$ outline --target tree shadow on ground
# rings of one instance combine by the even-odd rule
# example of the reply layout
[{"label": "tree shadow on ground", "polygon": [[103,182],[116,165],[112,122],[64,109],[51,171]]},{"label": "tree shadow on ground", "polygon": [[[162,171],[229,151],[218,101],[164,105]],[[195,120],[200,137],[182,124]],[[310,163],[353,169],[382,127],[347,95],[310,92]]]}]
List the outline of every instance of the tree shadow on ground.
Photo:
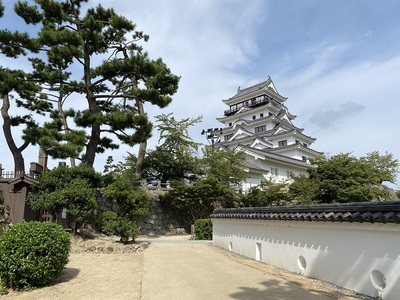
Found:
[{"label": "tree shadow on ground", "polygon": [[241,291],[234,293],[230,295],[232,299],[245,300],[257,300],[266,299],[271,300],[294,299],[315,300],[328,299],[332,299],[327,296],[305,288],[293,283],[289,282],[284,282],[273,279],[267,281],[259,282],[264,287],[259,289],[258,288],[238,287]]},{"label": "tree shadow on ground", "polygon": [[67,282],[73,279],[79,275],[80,270],[76,268],[70,268],[68,267],[63,270],[63,274],[58,278],[53,281],[49,286],[55,285],[61,283]]}]

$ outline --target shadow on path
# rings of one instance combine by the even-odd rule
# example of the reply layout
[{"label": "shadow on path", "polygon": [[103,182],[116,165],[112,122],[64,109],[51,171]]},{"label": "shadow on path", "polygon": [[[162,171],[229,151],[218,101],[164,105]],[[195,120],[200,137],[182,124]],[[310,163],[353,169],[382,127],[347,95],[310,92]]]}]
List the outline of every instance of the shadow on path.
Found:
[{"label": "shadow on path", "polygon": [[[241,291],[230,294],[231,299],[246,300],[259,300],[263,299],[273,300],[292,299],[317,300],[321,299],[321,293],[314,292],[303,288],[298,285],[288,282],[284,282],[273,279],[261,282],[259,284],[265,286],[261,289],[250,287],[238,287]],[[294,298],[287,298],[291,296],[289,295],[294,295]]]}]

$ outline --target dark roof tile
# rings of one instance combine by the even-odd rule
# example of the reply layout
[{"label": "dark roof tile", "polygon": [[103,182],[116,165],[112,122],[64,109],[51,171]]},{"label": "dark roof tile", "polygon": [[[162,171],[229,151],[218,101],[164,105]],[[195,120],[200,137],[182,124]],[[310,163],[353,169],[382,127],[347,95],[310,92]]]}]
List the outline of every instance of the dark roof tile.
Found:
[{"label": "dark roof tile", "polygon": [[389,223],[400,224],[400,201],[386,201],[384,202],[352,203],[340,204],[331,204],[287,206],[255,207],[242,208],[216,209],[211,216],[213,218],[247,219],[281,220],[288,221],[311,221],[335,222],[382,223]]}]

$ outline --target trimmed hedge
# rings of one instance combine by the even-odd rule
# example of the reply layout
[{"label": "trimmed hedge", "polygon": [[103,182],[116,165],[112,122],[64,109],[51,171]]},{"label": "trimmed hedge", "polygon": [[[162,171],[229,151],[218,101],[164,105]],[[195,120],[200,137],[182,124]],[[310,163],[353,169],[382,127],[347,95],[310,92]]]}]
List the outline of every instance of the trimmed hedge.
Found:
[{"label": "trimmed hedge", "polygon": [[212,240],[212,223],[211,219],[197,219],[194,224],[195,238],[198,240]]},{"label": "trimmed hedge", "polygon": [[45,285],[61,275],[65,266],[68,262],[70,246],[70,236],[61,226],[54,223],[33,221],[31,222],[25,222],[16,224],[8,229],[4,234],[0,236],[0,277],[2,286],[7,288],[28,289]]}]

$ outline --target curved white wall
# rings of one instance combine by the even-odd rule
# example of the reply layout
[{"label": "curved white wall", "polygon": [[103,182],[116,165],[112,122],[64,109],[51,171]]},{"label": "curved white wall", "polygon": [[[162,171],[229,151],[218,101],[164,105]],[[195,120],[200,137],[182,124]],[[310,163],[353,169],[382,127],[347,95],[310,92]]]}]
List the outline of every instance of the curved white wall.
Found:
[{"label": "curved white wall", "polygon": [[400,224],[329,222],[279,221],[226,219],[213,218],[213,243],[218,246],[237,253],[293,272],[302,273],[307,276],[327,281],[358,292],[372,296],[377,296],[378,292],[377,287],[385,285],[382,291],[383,299],[391,300],[400,299]]}]

